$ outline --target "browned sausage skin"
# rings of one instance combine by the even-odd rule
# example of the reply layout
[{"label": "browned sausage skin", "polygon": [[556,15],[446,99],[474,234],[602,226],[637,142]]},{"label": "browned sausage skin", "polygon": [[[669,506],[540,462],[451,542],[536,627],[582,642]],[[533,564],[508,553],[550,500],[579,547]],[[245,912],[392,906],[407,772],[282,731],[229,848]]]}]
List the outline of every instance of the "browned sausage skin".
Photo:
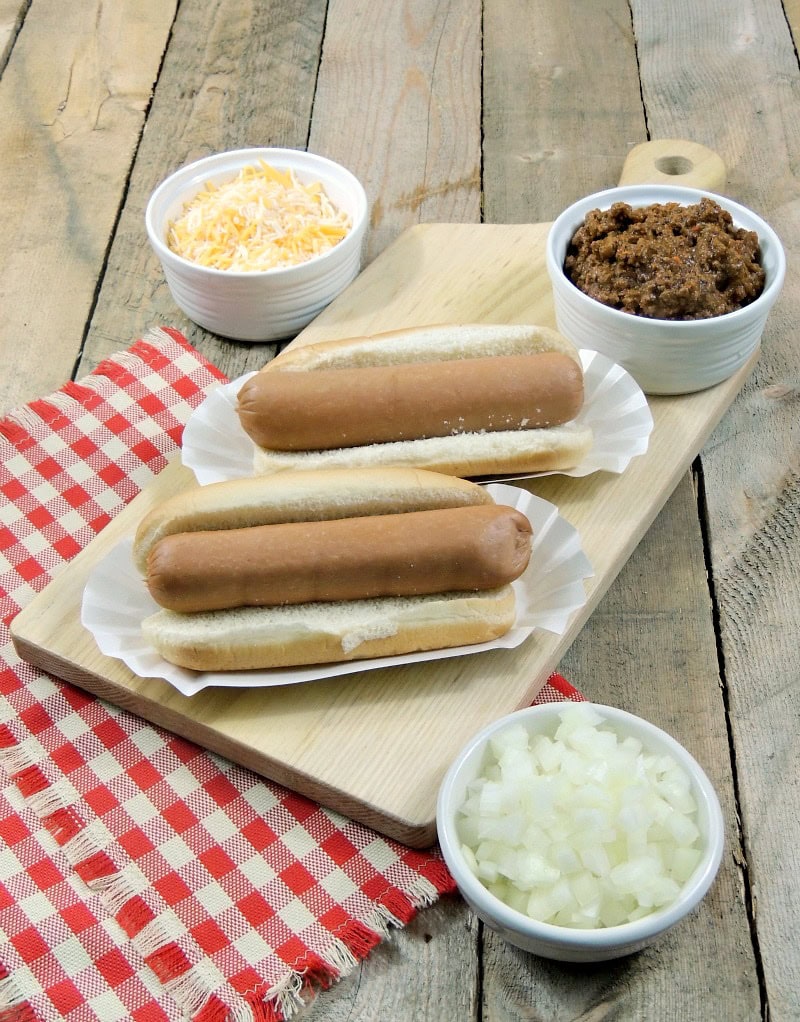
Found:
[{"label": "browned sausage skin", "polygon": [[530,558],[531,527],[527,517],[511,507],[487,505],[304,523],[294,523],[167,536],[155,545],[149,554],[147,583],[154,600],[164,607],[184,613],[247,606],[267,606],[495,589],[521,576]]},{"label": "browned sausage skin", "polygon": [[505,355],[390,365],[317,369],[311,372],[260,372],[243,384],[238,397],[239,417],[244,430],[260,447],[285,451],[323,450],[470,433],[512,431],[556,426],[575,419],[583,404],[583,378],[581,367],[570,357],[557,351],[526,355]]}]

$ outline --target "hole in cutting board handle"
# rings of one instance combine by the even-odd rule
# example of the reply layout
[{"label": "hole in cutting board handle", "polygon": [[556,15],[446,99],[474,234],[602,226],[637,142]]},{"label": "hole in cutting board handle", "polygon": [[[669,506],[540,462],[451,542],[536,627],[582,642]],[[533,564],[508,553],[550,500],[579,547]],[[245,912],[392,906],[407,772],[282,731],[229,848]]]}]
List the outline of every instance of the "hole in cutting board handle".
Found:
[{"label": "hole in cutting board handle", "polygon": [[671,176],[681,176],[691,173],[695,167],[695,163],[687,157],[676,154],[674,155],[666,155],[658,158],[655,163],[656,169],[661,173]]},{"label": "hole in cutting board handle", "polygon": [[637,144],[630,150],[625,160],[618,184],[625,186],[630,185],[658,183],[698,188],[713,192],[725,192],[727,174],[724,162],[714,150],[693,141],[681,139],[660,139]]}]

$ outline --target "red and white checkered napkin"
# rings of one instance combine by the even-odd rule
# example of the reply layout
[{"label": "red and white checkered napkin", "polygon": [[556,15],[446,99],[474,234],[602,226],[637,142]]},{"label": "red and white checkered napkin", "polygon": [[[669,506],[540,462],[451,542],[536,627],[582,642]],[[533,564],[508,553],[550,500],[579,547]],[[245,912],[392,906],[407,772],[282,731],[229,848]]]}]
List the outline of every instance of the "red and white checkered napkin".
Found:
[{"label": "red and white checkered napkin", "polygon": [[[280,1020],[288,1017],[314,985],[323,986],[346,972],[390,931],[454,886],[439,855],[410,850],[17,660],[7,632],[14,614],[161,469],[180,444],[183,424],[209,387],[222,378],[176,331],[155,331],[88,377],[0,421],[0,556],[2,615],[0,642],[0,938],[0,1022],[191,1019],[200,1022],[240,1019]],[[582,698],[561,678],[553,677],[540,699]]]}]

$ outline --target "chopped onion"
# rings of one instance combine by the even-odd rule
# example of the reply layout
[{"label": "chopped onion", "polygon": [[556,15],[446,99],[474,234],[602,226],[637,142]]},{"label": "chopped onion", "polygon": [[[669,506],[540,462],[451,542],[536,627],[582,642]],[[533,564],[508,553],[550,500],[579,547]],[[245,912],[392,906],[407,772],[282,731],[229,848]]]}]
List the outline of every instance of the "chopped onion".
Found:
[{"label": "chopped onion", "polygon": [[483,775],[471,783],[460,812],[459,833],[466,862],[483,884],[503,902],[535,919],[557,925],[591,929],[631,922],[673,902],[701,859],[701,840],[690,776],[671,756],[649,752],[637,738],[619,736],[594,707],[581,703],[564,706],[554,735],[530,735],[520,722],[490,740]]}]

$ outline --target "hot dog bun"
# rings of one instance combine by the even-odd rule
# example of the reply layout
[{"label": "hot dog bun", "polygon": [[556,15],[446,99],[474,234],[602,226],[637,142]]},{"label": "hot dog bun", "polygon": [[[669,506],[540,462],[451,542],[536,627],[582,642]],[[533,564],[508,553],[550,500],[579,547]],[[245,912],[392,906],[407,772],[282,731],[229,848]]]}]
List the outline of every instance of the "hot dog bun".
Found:
[{"label": "hot dog bun", "polygon": [[[515,564],[512,573],[495,582],[492,574],[482,591],[466,591],[301,603],[285,606],[240,606],[190,612],[162,609],[142,622],[143,635],[166,660],[194,670],[215,671],[296,666],[302,664],[356,659],[488,641],[510,630],[515,620],[514,588],[504,582],[523,569]],[[237,530],[263,531],[263,526],[308,522],[311,530],[342,519],[368,520],[445,513],[451,508],[492,521],[504,515],[484,488],[465,480],[425,470],[390,469],[332,470],[282,474],[209,485],[172,497],[142,520],[134,541],[134,561],[146,576],[150,564],[163,563],[165,547],[180,545],[188,537],[194,545],[194,557],[200,561],[207,529],[215,536],[225,529],[225,546],[231,543]],[[513,538],[500,540],[516,562],[521,530],[512,523]],[[484,566],[494,571],[494,553],[490,543]],[[529,545],[529,524],[523,515],[522,541]],[[509,507],[509,516],[521,516]]]},{"label": "hot dog bun", "polygon": [[[583,400],[579,353],[565,337],[547,328],[523,325],[458,324],[413,328],[368,336],[301,346],[281,353],[240,389],[238,410],[242,427],[255,442],[254,471],[259,475],[293,469],[387,466],[421,467],[459,477],[566,470],[580,463],[592,445],[591,429],[573,421]],[[444,394],[435,378],[425,381],[424,364],[447,362],[457,370],[469,360],[486,360],[473,384],[473,396],[494,383],[489,361],[550,354],[547,372],[542,368],[542,389],[532,394],[529,413],[519,386],[513,395],[506,384],[497,383],[497,421],[513,405],[517,410],[517,426],[508,429],[496,424],[465,431],[452,413],[460,398]],[[345,410],[353,425],[353,415],[384,416],[379,428],[380,442],[354,444],[344,439],[338,447],[326,442],[323,449],[279,449],[281,442],[264,443],[265,421],[274,413],[276,374],[317,373],[329,391],[315,400],[307,395],[286,413],[288,418],[307,419],[315,429],[333,433],[337,407]],[[339,406],[329,400],[338,380],[332,370],[383,369],[402,366],[423,368],[409,388],[407,405],[402,413],[376,399],[374,407],[357,395],[350,400],[351,383],[344,374],[338,394]],[[424,410],[442,407],[443,434],[403,439],[403,414],[414,426]],[[520,423],[546,421],[557,401],[566,406],[568,421],[528,428]],[[560,359],[564,367],[559,374],[563,382],[558,398],[552,393],[559,371],[553,363]],[[398,439],[386,437],[398,422]],[[453,382],[452,393],[458,395],[461,384]],[[297,386],[286,378],[286,389]],[[420,414],[412,412],[415,400]],[[391,379],[385,389],[391,394]]]},{"label": "hot dog bun", "polygon": [[201,671],[265,669],[354,660],[480,643],[502,636],[515,624],[515,598],[511,585],[487,592],[368,600],[263,608],[249,607],[187,615],[162,609],[142,623],[144,637],[166,660],[186,668]]}]

